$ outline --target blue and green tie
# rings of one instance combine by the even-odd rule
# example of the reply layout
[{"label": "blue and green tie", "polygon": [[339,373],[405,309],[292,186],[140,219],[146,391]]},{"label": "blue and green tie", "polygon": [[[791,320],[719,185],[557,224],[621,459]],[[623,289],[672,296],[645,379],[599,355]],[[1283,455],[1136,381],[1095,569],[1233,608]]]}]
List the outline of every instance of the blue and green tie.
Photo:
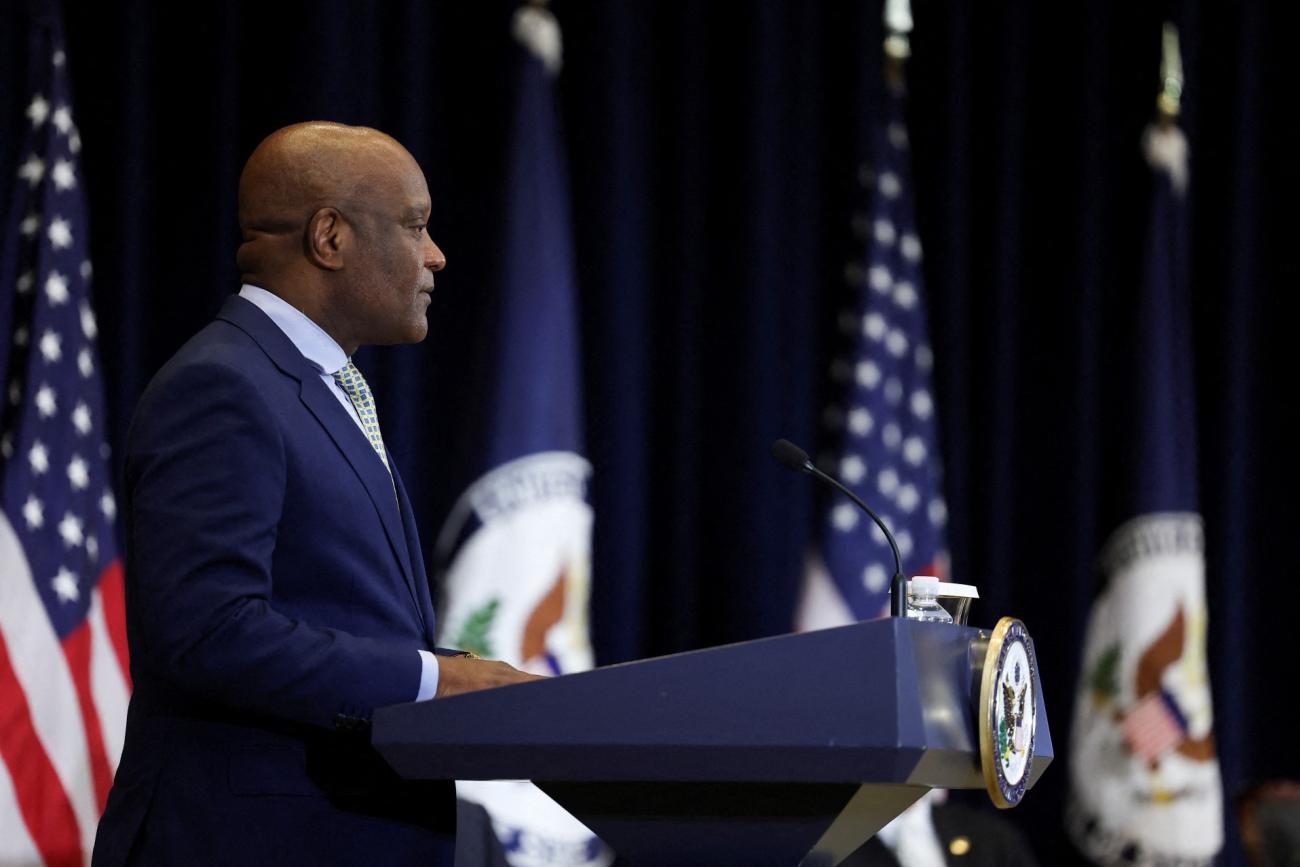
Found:
[{"label": "blue and green tie", "polygon": [[349,360],[344,367],[332,374],[334,380],[349,398],[359,417],[364,431],[370,443],[391,475],[379,425],[372,394],[359,369]]}]

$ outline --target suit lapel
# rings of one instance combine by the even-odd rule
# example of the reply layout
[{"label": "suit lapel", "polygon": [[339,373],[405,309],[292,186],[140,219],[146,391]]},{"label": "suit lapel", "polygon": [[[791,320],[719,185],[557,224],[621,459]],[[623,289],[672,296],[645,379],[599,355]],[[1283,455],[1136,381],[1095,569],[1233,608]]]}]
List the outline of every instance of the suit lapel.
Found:
[{"label": "suit lapel", "polygon": [[424,617],[413,575],[408,548],[402,527],[393,480],[369,442],[319,376],[302,378],[300,394],[303,401],[334,441],[366,489],[380,517],[385,533],[402,569],[403,576],[422,621]]},{"label": "suit lapel", "polygon": [[398,561],[413,604],[427,633],[428,626],[413,572],[410,553],[399,512],[394,482],[368,440],[323,381],[316,367],[306,360],[283,332],[252,303],[234,295],[224,305],[220,316],[248,333],[285,374],[299,381],[301,400],[330,436],[366,489],[376,509],[393,552]]},{"label": "suit lapel", "polygon": [[394,467],[393,476],[398,495],[398,500],[402,523],[412,566],[416,592],[419,599],[426,629],[426,637],[430,648],[435,647],[436,639],[434,632],[435,616],[432,604],[431,591],[420,545],[412,507],[401,477],[393,463],[390,454],[390,466]]}]

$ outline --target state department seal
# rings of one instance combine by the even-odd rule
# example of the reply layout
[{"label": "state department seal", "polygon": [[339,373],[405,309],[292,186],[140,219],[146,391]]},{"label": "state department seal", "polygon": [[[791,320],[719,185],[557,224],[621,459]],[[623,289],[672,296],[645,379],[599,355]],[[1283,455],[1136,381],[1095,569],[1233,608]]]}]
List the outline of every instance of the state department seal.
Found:
[{"label": "state department seal", "polygon": [[1026,627],[1017,618],[1003,617],[997,624],[990,639],[984,664],[979,703],[979,731],[982,772],[990,797],[996,806],[1004,809],[1017,806],[1026,791],[1035,748],[1035,728],[1038,698],[1034,686],[1037,680],[1036,660]]}]

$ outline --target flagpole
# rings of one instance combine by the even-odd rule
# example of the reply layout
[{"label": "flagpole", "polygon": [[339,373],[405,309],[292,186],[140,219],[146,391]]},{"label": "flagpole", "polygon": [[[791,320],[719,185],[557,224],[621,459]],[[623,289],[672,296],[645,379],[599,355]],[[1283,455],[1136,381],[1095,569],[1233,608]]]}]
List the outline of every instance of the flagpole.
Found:
[{"label": "flagpole", "polygon": [[1177,25],[1166,21],[1162,28],[1162,57],[1160,71],[1161,87],[1156,99],[1157,115],[1162,124],[1175,121],[1180,115],[1184,78]]}]

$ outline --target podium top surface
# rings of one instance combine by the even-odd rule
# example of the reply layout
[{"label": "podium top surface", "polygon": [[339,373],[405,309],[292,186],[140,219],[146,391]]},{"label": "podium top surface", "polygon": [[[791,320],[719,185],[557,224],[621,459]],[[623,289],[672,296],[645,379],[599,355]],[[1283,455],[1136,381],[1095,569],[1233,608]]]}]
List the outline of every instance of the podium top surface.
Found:
[{"label": "podium top surface", "polygon": [[[373,723],[372,742],[401,775],[415,778],[723,782],[886,782],[955,788],[982,788],[974,706],[988,633],[967,627],[889,619],[818,631],[780,636],[616,665],[556,678],[378,710]],[[1053,756],[1045,713],[1040,702],[1038,752],[1032,776],[1035,780]]]}]

